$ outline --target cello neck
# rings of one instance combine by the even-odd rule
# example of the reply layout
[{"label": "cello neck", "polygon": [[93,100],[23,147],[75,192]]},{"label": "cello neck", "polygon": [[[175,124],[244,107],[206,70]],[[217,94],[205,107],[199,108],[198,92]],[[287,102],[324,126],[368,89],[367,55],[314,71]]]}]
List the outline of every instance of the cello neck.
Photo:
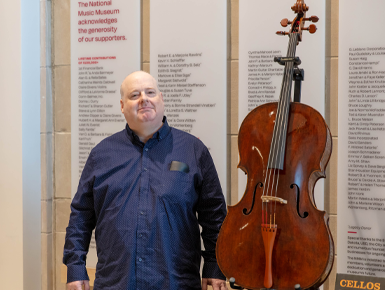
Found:
[{"label": "cello neck", "polygon": [[[280,95],[277,111],[272,140],[270,148],[268,163],[268,168],[273,168],[283,170],[285,148],[287,131],[287,127],[290,104],[291,96],[291,91],[293,78],[294,62],[289,61],[285,62],[285,66]],[[289,35],[289,43],[287,53],[287,57],[291,58],[295,58],[296,49],[298,38],[298,33],[293,33]]]}]

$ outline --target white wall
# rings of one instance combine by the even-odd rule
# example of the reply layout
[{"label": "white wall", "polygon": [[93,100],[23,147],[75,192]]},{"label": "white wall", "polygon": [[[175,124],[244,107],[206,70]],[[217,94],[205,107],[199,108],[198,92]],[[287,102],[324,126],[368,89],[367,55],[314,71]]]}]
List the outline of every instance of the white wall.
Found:
[{"label": "white wall", "polygon": [[1,110],[0,119],[0,195],[1,199],[0,206],[0,278],[3,289],[22,289],[24,280],[19,278],[23,271],[23,247],[22,182],[22,130],[21,107],[22,103],[21,88],[21,5],[20,1],[8,1],[3,3],[0,13],[0,27],[8,27],[13,29],[0,29],[0,39],[5,40],[0,47],[0,106]]},{"label": "white wall", "polygon": [[24,290],[35,289],[41,289],[41,174],[40,165],[41,161],[40,152],[40,0],[21,0],[21,71],[22,105],[21,109],[22,121],[22,175],[23,197],[23,284]]},{"label": "white wall", "polygon": [[1,41],[0,50],[0,181],[0,278],[2,289],[40,289],[41,264],[40,237],[40,148],[39,121],[40,117],[39,90],[40,81],[39,68],[39,21],[39,1],[35,0],[14,0],[12,1],[3,1],[0,11],[0,37]]}]

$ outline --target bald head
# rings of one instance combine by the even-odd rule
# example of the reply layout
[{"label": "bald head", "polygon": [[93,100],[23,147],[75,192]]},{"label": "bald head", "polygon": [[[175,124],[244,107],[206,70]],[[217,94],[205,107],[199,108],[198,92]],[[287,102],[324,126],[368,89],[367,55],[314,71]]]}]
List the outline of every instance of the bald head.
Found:
[{"label": "bald head", "polygon": [[157,91],[160,92],[157,82],[149,73],[142,71],[135,71],[127,76],[123,81],[120,87],[120,93],[122,100],[124,95],[125,89],[130,82],[136,78],[147,77],[151,78],[155,84]]},{"label": "bald head", "polygon": [[163,96],[158,87],[156,80],[148,73],[141,71],[136,71],[127,76],[122,83],[120,88],[121,96],[121,110],[124,115],[127,122],[130,127],[138,136],[144,143],[164,124],[162,123],[164,111]]}]

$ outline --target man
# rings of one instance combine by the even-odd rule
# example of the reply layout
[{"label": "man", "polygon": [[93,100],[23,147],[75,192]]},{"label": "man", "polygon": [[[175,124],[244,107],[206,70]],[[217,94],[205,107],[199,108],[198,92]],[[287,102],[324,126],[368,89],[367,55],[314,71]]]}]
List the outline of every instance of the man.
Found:
[{"label": "man", "polygon": [[[66,236],[63,261],[67,266],[67,290],[89,289],[88,277],[86,272],[85,263],[92,231],[96,225],[95,236],[97,245],[98,259],[94,290],[136,290],[169,290],[207,289],[207,285],[212,285],[214,290],[226,290],[225,278],[219,269],[215,256],[215,246],[218,233],[227,211],[216,171],[210,154],[201,141],[189,134],[168,126],[164,111],[163,97],[154,78],[145,72],[139,71],[131,74],[121,84],[121,110],[127,122],[126,129],[103,140],[91,152],[83,171],[77,192],[71,205],[71,214]],[[202,234],[205,250],[201,253],[199,223],[202,228]],[[204,259],[202,282],[199,275],[201,254]]]}]

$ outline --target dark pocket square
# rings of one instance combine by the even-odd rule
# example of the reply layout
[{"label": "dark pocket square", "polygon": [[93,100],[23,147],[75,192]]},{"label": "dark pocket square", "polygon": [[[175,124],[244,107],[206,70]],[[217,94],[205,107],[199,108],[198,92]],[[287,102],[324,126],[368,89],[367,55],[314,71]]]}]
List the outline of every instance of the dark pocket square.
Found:
[{"label": "dark pocket square", "polygon": [[176,161],[172,161],[170,168],[170,171],[179,171],[187,173],[189,172],[189,166],[186,164],[182,162]]}]

